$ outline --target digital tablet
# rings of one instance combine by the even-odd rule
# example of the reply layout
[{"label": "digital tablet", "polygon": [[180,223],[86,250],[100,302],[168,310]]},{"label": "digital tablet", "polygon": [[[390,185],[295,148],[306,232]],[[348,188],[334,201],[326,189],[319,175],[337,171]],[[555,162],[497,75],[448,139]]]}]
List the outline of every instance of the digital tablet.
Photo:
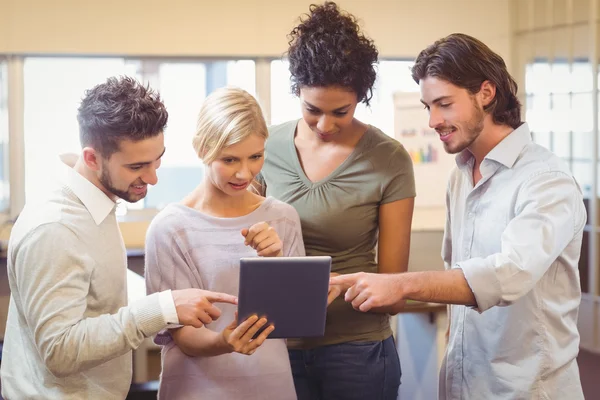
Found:
[{"label": "digital tablet", "polygon": [[265,316],[268,321],[265,328],[274,323],[275,328],[268,338],[283,338],[316,337],[324,335],[328,293],[331,265],[331,256],[315,256],[313,257],[270,257],[240,258],[240,267],[238,303],[238,321],[242,322],[255,313],[259,317]]}]

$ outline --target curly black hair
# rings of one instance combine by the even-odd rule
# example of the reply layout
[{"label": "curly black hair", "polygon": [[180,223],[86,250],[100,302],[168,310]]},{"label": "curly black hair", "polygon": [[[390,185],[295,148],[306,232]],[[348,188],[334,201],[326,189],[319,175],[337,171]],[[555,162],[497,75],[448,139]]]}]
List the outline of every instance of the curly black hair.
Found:
[{"label": "curly black hair", "polygon": [[372,40],[368,38],[362,33],[355,17],[348,13],[339,9],[336,3],[327,1],[322,5],[313,4],[309,7],[310,12],[300,24],[294,28],[288,36],[289,42],[288,56],[292,87],[292,92],[298,96],[302,87],[314,87],[337,86],[351,89],[356,93],[359,102],[363,102],[368,106],[372,96],[372,89],[376,79],[376,64],[378,60],[378,52]]},{"label": "curly black hair", "polygon": [[79,135],[82,147],[90,146],[99,151],[104,158],[108,158],[115,152],[119,150],[119,145],[122,140],[138,141],[156,136],[165,130],[168,118],[168,113],[158,93],[153,90],[147,85],[143,85],[132,77],[109,77],[106,82],[87,90],[78,110]]}]

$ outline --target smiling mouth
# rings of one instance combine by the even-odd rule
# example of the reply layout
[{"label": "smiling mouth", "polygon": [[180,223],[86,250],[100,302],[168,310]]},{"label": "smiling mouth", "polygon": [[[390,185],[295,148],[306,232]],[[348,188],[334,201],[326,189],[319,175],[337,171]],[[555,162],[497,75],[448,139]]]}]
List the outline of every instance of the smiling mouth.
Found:
[{"label": "smiling mouth", "polygon": [[447,136],[456,131],[456,128],[452,127],[453,128],[436,129],[436,132],[442,137]]}]

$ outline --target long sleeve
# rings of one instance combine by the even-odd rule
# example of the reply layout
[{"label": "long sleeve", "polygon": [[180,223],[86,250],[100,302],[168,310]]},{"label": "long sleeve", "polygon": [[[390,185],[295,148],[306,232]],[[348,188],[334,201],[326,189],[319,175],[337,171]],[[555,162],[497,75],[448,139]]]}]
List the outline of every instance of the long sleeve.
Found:
[{"label": "long sleeve", "polygon": [[286,232],[285,237],[281,238],[283,245],[283,255],[287,257],[302,257],[306,255],[302,233],[301,224],[298,213],[290,206],[288,206],[290,211],[288,217],[289,221],[286,225]]},{"label": "long sleeve", "polygon": [[461,268],[477,300],[478,310],[482,312],[496,305],[503,306],[510,305],[529,292],[573,239],[576,233],[581,231],[585,223],[585,213],[581,195],[571,177],[561,172],[546,172],[536,174],[523,184],[515,205],[515,216],[508,224],[502,235],[500,252],[484,258],[473,258],[459,263],[456,267]]},{"label": "long sleeve", "polygon": [[451,213],[450,190],[450,182],[446,192],[446,218],[442,244],[441,254],[445,269],[450,269],[452,265],[452,234]]},{"label": "long sleeve", "polygon": [[114,314],[104,314],[91,317],[86,315],[90,282],[94,275],[95,260],[89,256],[74,233],[62,224],[51,223],[40,226],[32,231],[21,242],[17,251],[13,253],[14,279],[17,290],[12,295],[17,297],[23,309],[23,313],[33,333],[35,345],[48,370],[57,377],[63,377],[92,368],[137,348],[145,337],[153,335],[165,326],[160,307],[158,295],[149,296],[119,310]]},{"label": "long sleeve", "polygon": [[[181,248],[177,243],[175,237],[166,229],[167,225],[159,222],[161,218],[156,218],[150,226],[147,232],[145,247],[145,274],[146,290],[149,295],[159,292],[192,288],[197,288],[204,289],[202,284],[194,284],[194,280],[190,266],[191,260],[188,260]],[[154,339],[155,343],[163,345],[172,340],[168,329],[163,329],[158,333]],[[182,325],[170,325],[166,328],[176,328]]]},{"label": "long sleeve", "polygon": [[145,247],[145,276],[147,292],[149,294],[166,290],[178,290],[192,288],[204,289],[200,282],[195,282],[190,266],[193,262],[188,259],[186,255],[178,244],[176,239],[167,228],[169,225],[159,223],[158,220],[153,222],[147,231]]}]

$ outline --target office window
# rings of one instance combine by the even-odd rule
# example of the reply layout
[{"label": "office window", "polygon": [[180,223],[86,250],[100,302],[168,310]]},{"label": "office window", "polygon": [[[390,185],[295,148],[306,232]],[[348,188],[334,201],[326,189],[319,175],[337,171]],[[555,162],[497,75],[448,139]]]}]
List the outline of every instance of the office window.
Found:
[{"label": "office window", "polygon": [[8,170],[9,166],[8,151],[8,116],[7,63],[0,59],[0,211],[7,211],[9,206],[9,179]]},{"label": "office window", "polygon": [[592,150],[590,145],[592,141],[593,116],[592,103],[592,76],[591,65],[585,61],[577,61],[570,63],[557,61],[553,63],[540,61],[526,65],[525,85],[526,97],[526,112],[525,119],[529,124],[534,141],[552,151],[567,162],[576,179],[584,192],[584,197],[589,198],[592,184]]},{"label": "office window", "polygon": [[273,60],[270,67],[271,75],[271,81],[270,85],[271,89],[270,99],[271,107],[271,119],[270,124],[275,125],[288,121],[301,118],[300,100],[295,95],[291,93],[291,83],[289,69],[289,62],[286,60]]},{"label": "office window", "polygon": [[390,136],[394,137],[394,123],[395,115],[394,94],[398,93],[419,92],[419,87],[414,81],[411,76],[412,61],[400,61],[384,60],[379,62],[377,78],[374,88],[370,108],[363,105],[357,106],[357,118],[366,123],[374,125]]},{"label": "office window", "polygon": [[[590,63],[583,61],[550,63],[541,61],[526,65],[525,83],[526,101],[525,107],[526,111],[525,119],[529,124],[534,141],[552,151],[566,162],[583,192],[585,206],[590,217],[590,201],[592,197],[593,171],[593,116],[592,71]],[[589,292],[589,265],[588,254],[589,230],[584,231],[584,246],[579,263],[582,291]]]},{"label": "office window", "polygon": [[[356,117],[363,122],[371,124],[379,128],[390,136],[394,136],[394,105],[393,96],[395,92],[418,92],[420,87],[411,79],[410,68],[413,63],[408,61],[399,61],[383,60],[378,63],[378,76],[374,88],[370,106],[366,107],[363,103],[359,104],[356,111]],[[277,124],[301,117],[300,101],[295,95],[291,94],[290,83],[289,63],[285,60],[273,60],[271,64],[271,124]]]},{"label": "office window", "polygon": [[191,191],[202,181],[204,174],[203,164],[192,149],[192,139],[195,132],[197,116],[201,105],[206,96],[219,87],[228,86],[237,86],[255,96],[255,64],[253,60],[234,61],[186,62],[158,62],[153,74],[146,70],[142,75],[150,79],[163,96],[169,113],[169,120],[165,135],[166,152],[158,172],[159,184],[149,189],[145,202],[146,207],[159,209],[172,202],[178,201]]},{"label": "office window", "polygon": [[25,191],[26,199],[34,198],[45,192],[52,183],[52,179],[58,166],[58,155],[66,152],[80,153],[77,118],[77,109],[85,91],[115,75],[134,75],[132,69],[128,69],[124,59],[117,58],[25,58],[24,69],[24,109],[25,167]]},{"label": "office window", "polygon": [[155,187],[150,187],[146,198],[134,204],[122,203],[119,209],[122,213],[129,209],[160,208],[171,202],[178,201],[203,179],[203,164],[194,154],[191,143],[200,106],[205,97],[216,88],[229,85],[239,86],[255,96],[255,66],[253,60],[223,61],[208,61],[196,60],[174,61],[156,59],[27,57],[24,64],[26,198],[43,192],[48,186],[57,155],[66,152],[79,152],[80,148],[76,116],[78,107],[85,90],[105,81],[109,76],[126,75],[135,77],[160,92],[169,113],[169,119],[165,134],[166,153],[158,173],[159,182]]}]

